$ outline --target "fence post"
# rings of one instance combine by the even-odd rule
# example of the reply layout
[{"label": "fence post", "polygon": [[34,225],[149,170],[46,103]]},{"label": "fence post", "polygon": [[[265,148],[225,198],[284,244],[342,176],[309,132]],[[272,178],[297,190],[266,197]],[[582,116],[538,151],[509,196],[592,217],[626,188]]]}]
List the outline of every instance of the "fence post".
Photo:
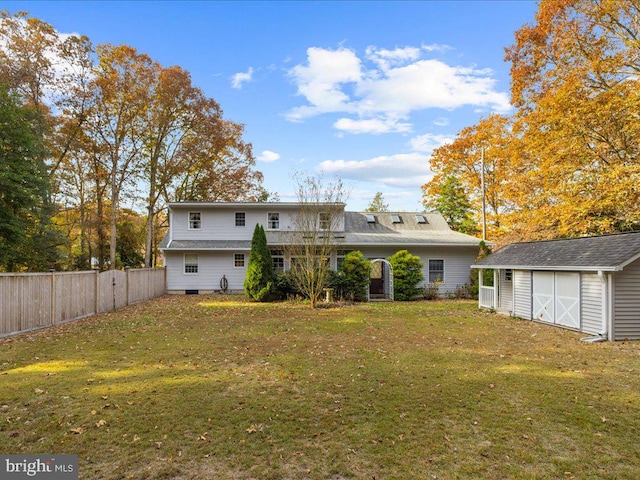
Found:
[{"label": "fence post", "polygon": [[55,326],[56,312],[56,287],[55,270],[50,268],[51,278],[51,290],[50,288],[51,296],[51,316],[50,320],[51,326]]},{"label": "fence post", "polygon": [[100,298],[99,279],[100,273],[100,269],[98,268],[94,268],[95,275],[94,286],[95,299],[94,302],[94,314],[99,314]]},{"label": "fence post", "polygon": [[125,300],[127,307],[130,303],[130,291],[129,293],[130,285],[130,277],[129,279],[130,273],[130,267],[126,266],[124,270],[125,270],[126,277],[125,284],[126,287]]}]

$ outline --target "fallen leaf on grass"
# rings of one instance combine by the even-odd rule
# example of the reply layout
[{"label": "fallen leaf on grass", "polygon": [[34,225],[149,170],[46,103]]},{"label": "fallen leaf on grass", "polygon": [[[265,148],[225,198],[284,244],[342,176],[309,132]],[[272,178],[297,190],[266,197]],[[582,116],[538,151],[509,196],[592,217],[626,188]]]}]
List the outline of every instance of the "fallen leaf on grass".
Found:
[{"label": "fallen leaf on grass", "polygon": [[43,390],[39,388],[35,388],[34,391],[36,395],[40,395],[44,393],[44,390]]},{"label": "fallen leaf on grass", "polygon": [[252,434],[250,433],[262,432],[264,428],[263,424],[252,424],[248,429],[247,427],[246,432]]},{"label": "fallen leaf on grass", "polygon": [[103,419],[99,420],[96,424],[96,428],[97,426],[98,428],[103,426],[106,425],[107,422],[104,420]]},{"label": "fallen leaf on grass", "polygon": [[82,434],[84,431],[85,430],[84,427],[76,427],[78,428],[74,428],[70,429],[71,433],[78,434]]}]

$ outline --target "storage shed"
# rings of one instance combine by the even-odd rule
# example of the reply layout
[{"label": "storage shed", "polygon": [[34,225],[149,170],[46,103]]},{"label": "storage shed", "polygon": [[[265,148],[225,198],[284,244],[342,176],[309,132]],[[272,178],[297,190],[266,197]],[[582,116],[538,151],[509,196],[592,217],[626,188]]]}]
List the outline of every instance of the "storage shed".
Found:
[{"label": "storage shed", "polygon": [[490,269],[494,271],[492,286],[480,285],[479,306],[526,319],[539,321],[602,337],[609,340],[640,339],[640,232],[630,232],[609,235],[509,244],[477,262],[472,268],[479,269],[482,283],[482,270]]}]

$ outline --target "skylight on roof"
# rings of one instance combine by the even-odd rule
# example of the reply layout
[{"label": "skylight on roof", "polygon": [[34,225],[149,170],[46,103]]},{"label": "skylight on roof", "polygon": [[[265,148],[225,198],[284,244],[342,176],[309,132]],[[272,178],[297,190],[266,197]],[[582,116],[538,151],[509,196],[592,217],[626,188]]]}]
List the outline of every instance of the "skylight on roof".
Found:
[{"label": "skylight on roof", "polygon": [[375,215],[371,214],[366,214],[366,218],[368,223],[376,223],[376,220]]},{"label": "skylight on roof", "polygon": [[416,219],[417,223],[422,224],[427,224],[428,222],[425,216],[421,214],[417,214],[416,217]]},{"label": "skylight on roof", "polygon": [[392,222],[395,223],[402,223],[402,217],[401,219],[400,215],[394,214],[391,215],[392,219]]}]

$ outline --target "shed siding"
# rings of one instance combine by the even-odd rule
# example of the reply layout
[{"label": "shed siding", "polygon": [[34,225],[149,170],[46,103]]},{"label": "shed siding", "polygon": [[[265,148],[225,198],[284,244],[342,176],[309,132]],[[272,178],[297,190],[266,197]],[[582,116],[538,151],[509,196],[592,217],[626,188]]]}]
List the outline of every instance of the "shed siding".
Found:
[{"label": "shed siding", "polygon": [[511,280],[507,280],[506,275],[506,269],[500,269],[499,292],[499,309],[507,310],[512,313],[514,308],[513,303],[513,271]]},{"label": "shed siding", "polygon": [[582,303],[581,307],[582,331],[591,334],[597,334],[603,329],[602,320],[603,313],[602,296],[602,284],[599,277],[596,273],[589,273],[583,272],[581,278],[581,295]]},{"label": "shed siding", "polygon": [[527,270],[513,270],[514,294],[514,315],[521,318],[527,319],[531,320],[532,296],[531,271]]},{"label": "shed siding", "polygon": [[640,339],[640,259],[627,266],[620,272],[615,274],[614,279],[614,340],[635,339]]}]

